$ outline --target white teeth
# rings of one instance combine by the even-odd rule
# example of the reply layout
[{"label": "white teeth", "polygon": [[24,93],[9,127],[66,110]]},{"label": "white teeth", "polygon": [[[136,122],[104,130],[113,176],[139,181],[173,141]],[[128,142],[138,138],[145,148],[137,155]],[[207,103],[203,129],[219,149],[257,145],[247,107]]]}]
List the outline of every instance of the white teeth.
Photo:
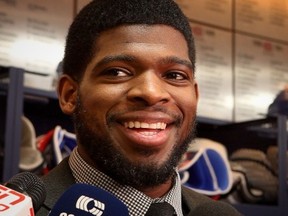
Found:
[{"label": "white teeth", "polygon": [[124,125],[126,128],[135,128],[152,129],[159,129],[164,130],[166,127],[167,126],[166,123],[161,122],[155,123],[151,123],[151,124],[144,122],[134,121],[136,122],[128,121],[130,122],[125,122]]},{"label": "white teeth", "polygon": [[135,122],[134,123],[134,127],[136,128],[140,128],[141,127],[141,123],[137,121]]},{"label": "white teeth", "polygon": [[157,134],[157,132],[142,132],[140,133],[146,136],[152,136]]},{"label": "white teeth", "polygon": [[[158,125],[156,123],[152,123],[151,125],[150,123],[150,127],[151,129],[155,129],[160,128],[156,126]],[[160,125],[162,123],[157,123]]]},{"label": "white teeth", "polygon": [[[134,128],[132,127],[134,127],[134,123],[133,122],[129,122],[128,124],[129,125],[124,127]],[[125,121],[125,123],[126,123],[126,122]]]},{"label": "white teeth", "polygon": [[147,123],[140,123],[140,127],[143,128],[149,128],[149,124]]}]

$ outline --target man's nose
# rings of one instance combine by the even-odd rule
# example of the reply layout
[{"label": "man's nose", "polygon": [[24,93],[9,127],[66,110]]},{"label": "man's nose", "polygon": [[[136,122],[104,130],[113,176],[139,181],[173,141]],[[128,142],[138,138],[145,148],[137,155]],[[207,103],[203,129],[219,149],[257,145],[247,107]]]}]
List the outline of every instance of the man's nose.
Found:
[{"label": "man's nose", "polygon": [[127,95],[128,100],[135,102],[142,103],[149,106],[154,105],[160,103],[165,103],[169,101],[170,99],[170,95],[168,89],[168,85],[167,81],[166,83],[164,78],[152,71],[148,71],[139,75],[133,79],[132,83]]}]

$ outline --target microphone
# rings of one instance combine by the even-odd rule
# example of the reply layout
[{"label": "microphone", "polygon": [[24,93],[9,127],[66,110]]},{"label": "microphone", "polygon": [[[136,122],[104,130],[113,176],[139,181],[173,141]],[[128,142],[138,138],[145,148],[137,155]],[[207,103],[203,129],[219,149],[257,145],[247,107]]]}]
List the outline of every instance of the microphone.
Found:
[{"label": "microphone", "polygon": [[0,212],[1,216],[35,216],[34,212],[38,211],[43,203],[46,197],[46,192],[44,184],[40,178],[34,174],[30,172],[23,172],[18,174],[13,177],[4,185],[0,185]]},{"label": "microphone", "polygon": [[194,209],[188,216],[195,216],[199,215],[204,216],[242,216],[242,214],[240,213],[230,205],[226,203],[219,201],[211,201],[213,202],[209,202],[201,204]]},{"label": "microphone", "polygon": [[121,216],[129,216],[128,209],[125,204],[110,193],[100,188],[86,184],[80,183],[76,183],[63,193],[54,206],[48,216],[79,216],[77,215],[86,216]]}]

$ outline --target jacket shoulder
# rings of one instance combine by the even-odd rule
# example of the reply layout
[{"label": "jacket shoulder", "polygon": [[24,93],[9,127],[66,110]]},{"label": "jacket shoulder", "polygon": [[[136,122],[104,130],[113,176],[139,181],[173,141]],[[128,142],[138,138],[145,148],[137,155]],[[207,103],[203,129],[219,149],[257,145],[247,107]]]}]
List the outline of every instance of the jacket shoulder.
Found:
[{"label": "jacket shoulder", "polygon": [[196,215],[200,215],[206,214],[204,215],[223,216],[241,216],[242,214],[237,211],[234,207],[227,203],[220,201],[216,201],[212,199],[207,196],[200,194],[184,186],[182,186],[182,200],[183,210],[184,214],[189,216]]},{"label": "jacket shoulder", "polygon": [[[59,164],[47,174],[42,177],[42,179],[44,183],[46,189],[47,195],[44,203],[47,207],[52,208],[60,197],[71,185],[75,184],[75,180],[72,174],[68,161],[68,157],[64,159],[63,159],[60,164]],[[36,216],[48,215],[48,210],[42,207],[37,213]]]}]

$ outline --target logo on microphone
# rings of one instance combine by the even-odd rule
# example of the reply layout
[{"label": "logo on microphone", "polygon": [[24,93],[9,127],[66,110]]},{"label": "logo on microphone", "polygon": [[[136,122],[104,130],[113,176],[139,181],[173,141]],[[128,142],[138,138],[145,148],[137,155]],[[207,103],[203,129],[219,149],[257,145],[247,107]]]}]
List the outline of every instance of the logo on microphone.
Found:
[{"label": "logo on microphone", "polygon": [[0,214],[1,216],[14,215],[24,215],[34,216],[34,212],[32,206],[32,202],[31,198],[25,195],[11,189],[3,185],[0,185]]},{"label": "logo on microphone", "polygon": [[105,204],[99,201],[89,197],[83,195],[79,197],[76,203],[76,208],[90,213],[96,216],[101,216],[103,213],[105,209]]}]

